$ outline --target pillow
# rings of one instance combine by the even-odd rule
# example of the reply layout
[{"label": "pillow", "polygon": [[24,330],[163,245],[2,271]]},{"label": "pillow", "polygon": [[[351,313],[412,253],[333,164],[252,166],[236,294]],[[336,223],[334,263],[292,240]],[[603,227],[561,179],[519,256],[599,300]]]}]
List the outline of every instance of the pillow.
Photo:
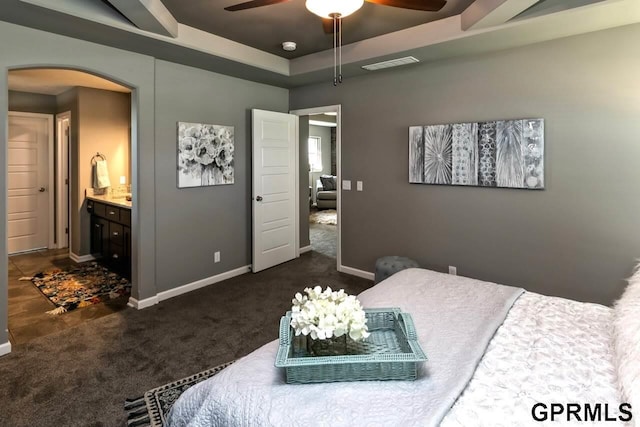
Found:
[{"label": "pillow", "polygon": [[618,380],[624,402],[630,403],[634,409],[640,408],[640,264],[630,279],[627,287],[622,296],[614,305],[614,336],[615,358],[618,374]]},{"label": "pillow", "polygon": [[337,190],[336,181],[336,176],[328,175],[322,175],[321,174],[320,179],[322,183],[323,191],[333,191]]}]

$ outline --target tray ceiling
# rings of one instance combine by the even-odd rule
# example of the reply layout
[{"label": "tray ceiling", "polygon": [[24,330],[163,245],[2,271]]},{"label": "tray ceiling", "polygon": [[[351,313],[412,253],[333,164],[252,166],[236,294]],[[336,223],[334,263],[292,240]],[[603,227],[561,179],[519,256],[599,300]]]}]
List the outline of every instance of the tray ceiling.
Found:
[{"label": "tray ceiling", "polygon": [[[306,9],[304,0],[292,0],[288,2],[236,12],[225,11],[224,7],[243,2],[245,0],[163,0],[164,4],[179,22],[285,58],[294,58],[332,48],[332,36],[324,33],[320,19]],[[448,0],[443,9],[438,12],[423,12],[367,3],[359,11],[344,19],[343,44],[348,44],[459,14],[471,4],[474,0]],[[296,52],[285,52],[280,45],[285,41],[295,41],[298,45]]]}]

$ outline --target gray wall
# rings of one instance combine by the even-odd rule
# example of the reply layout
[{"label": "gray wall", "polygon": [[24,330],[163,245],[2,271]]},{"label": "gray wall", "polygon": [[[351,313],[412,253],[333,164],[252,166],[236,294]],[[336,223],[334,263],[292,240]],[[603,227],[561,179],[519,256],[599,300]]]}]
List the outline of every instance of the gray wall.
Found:
[{"label": "gray wall", "polygon": [[[243,266],[251,264],[251,124],[251,108],[283,112],[288,112],[288,90],[238,79],[163,61],[156,61],[156,149],[155,153],[157,220],[156,226],[157,290],[163,291]],[[185,121],[235,126],[235,184],[178,190],[176,180],[176,137],[178,121]],[[221,262],[213,264],[214,251],[221,251]]]},{"label": "gray wall", "polygon": [[308,150],[309,124],[308,126],[309,116],[299,116],[299,180],[300,184],[299,189],[300,213],[300,240],[299,245],[301,249],[310,245],[309,222],[308,223],[309,211],[309,198],[308,187],[303,184],[309,180],[308,161]]},{"label": "gray wall", "polygon": [[317,188],[316,182],[322,174],[331,174],[331,127],[326,127],[313,125],[309,125],[309,136],[316,136],[321,138],[322,169],[320,172],[311,172],[312,178],[309,184],[313,187],[314,201],[315,203],[315,196]]},{"label": "gray wall", "polygon": [[[140,299],[152,297],[163,291],[246,265],[251,263],[251,205],[250,110],[254,108],[287,112],[289,99],[288,90],[255,83],[154,59],[146,56],[0,22],[0,40],[17,40],[9,46],[0,44],[0,111],[5,111],[5,120],[0,120],[0,198],[6,199],[6,112],[8,108],[7,71],[14,68],[27,68],[35,64],[39,66],[65,67],[89,71],[133,88],[132,101],[132,144],[133,228],[133,298]],[[234,125],[236,133],[235,185],[177,190],[176,185],[176,125],[177,121],[198,121]],[[7,342],[7,274],[6,221],[0,221],[0,342]],[[77,90],[58,96],[58,111],[72,110],[72,121],[82,115],[80,94]],[[72,126],[72,142],[81,143],[80,118]],[[213,264],[213,253],[221,250],[221,263]],[[0,204],[0,217],[6,218],[6,204]],[[80,151],[72,161],[77,163],[85,161]],[[71,191],[82,191],[81,183]]]},{"label": "gray wall", "polygon": [[[423,266],[442,271],[454,264],[462,275],[524,287],[532,291],[607,304],[619,296],[640,252],[640,166],[640,78],[639,24],[505,51],[402,68],[347,81],[334,90],[329,83],[291,90],[291,109],[298,109],[321,105],[342,104],[342,179],[364,180],[364,192],[343,192],[342,233],[342,264],[371,272],[377,257],[393,254],[412,256]],[[531,117],[545,118],[546,189],[541,191],[408,185],[408,127],[414,125]]]},{"label": "gray wall", "polygon": [[16,91],[8,91],[8,107],[10,111],[15,111],[46,114],[55,114],[57,110],[56,96]]},{"label": "gray wall", "polygon": [[[154,150],[154,58],[146,56],[5,23],[0,21],[0,40],[12,40],[12,43],[0,43],[0,112],[5,118],[0,121],[0,199],[6,200],[6,155],[8,94],[7,79],[8,69],[36,66],[47,66],[66,67],[89,71],[135,88],[133,116],[137,118],[133,131],[137,141],[132,154],[133,163],[139,163],[133,178],[134,193],[133,228],[133,297],[140,299],[156,295],[155,284],[155,257],[148,254],[155,254],[155,185],[154,176],[155,162],[146,160]],[[7,322],[7,282],[6,203],[0,203],[0,218],[5,218],[0,224],[0,343],[8,341]]]}]

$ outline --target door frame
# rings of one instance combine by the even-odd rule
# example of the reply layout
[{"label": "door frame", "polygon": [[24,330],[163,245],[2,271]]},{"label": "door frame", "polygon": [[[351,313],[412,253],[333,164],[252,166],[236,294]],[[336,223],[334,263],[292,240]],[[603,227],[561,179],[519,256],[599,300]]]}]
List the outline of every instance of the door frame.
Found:
[{"label": "door frame", "polygon": [[[0,98],[0,111],[2,106],[5,110],[0,112],[0,140],[6,159],[6,147],[8,115],[7,95],[8,91],[8,73],[14,70],[35,69],[66,69],[91,74],[131,89],[131,116],[130,140],[131,165],[132,209],[131,239],[132,251],[132,290],[128,305],[136,309],[143,309],[158,303],[155,275],[156,260],[154,256],[142,257],[143,251],[154,248],[155,240],[154,226],[156,218],[153,208],[155,201],[153,174],[153,167],[141,167],[139,152],[151,145],[149,135],[153,135],[153,115],[147,111],[153,109],[153,82],[109,64],[98,61],[95,69],[76,59],[48,62],[36,61],[40,65],[24,64],[18,60],[9,58],[10,65],[0,66],[0,85],[6,92]],[[2,316],[2,310],[6,312],[8,297],[7,282],[0,277],[0,334],[8,327],[8,315]],[[4,217],[5,225],[0,234],[6,232],[6,211],[7,197],[6,184],[0,188],[0,197],[3,201],[0,205],[0,216]],[[4,271],[7,272],[7,239],[0,241],[0,263],[5,258]],[[0,356],[12,352],[7,332],[7,336],[7,342],[2,344],[0,335]],[[144,202],[140,203],[140,195],[143,191],[141,187],[145,188]],[[151,226],[142,226],[141,216],[146,218],[144,223]],[[6,160],[5,162],[4,178],[6,183]]]},{"label": "door frame", "polygon": [[[55,131],[53,114],[34,113],[15,111],[8,111],[8,119],[13,116],[37,118],[43,118],[47,120],[48,134],[47,146],[48,166],[47,180],[48,192],[48,203],[49,209],[47,222],[48,222],[47,248],[51,248],[55,247],[55,214],[54,216],[55,208],[55,190],[54,168],[55,164],[54,155],[54,139]],[[6,163],[8,166],[8,157]]]},{"label": "door frame", "polygon": [[[306,116],[316,114],[329,113],[331,112],[336,113],[336,172],[337,176],[336,180],[337,192],[337,218],[336,267],[337,271],[342,271],[341,238],[342,220],[341,222],[342,206],[341,198],[342,188],[341,153],[341,132],[342,128],[341,119],[341,103],[336,105],[322,106],[302,109],[290,110],[290,113],[298,116]],[[297,186],[299,189],[300,183],[300,174],[298,171],[297,176]],[[298,211],[300,210],[298,205]]]},{"label": "door frame", "polygon": [[[55,204],[56,220],[56,248],[62,248],[67,247],[71,250],[70,244],[71,240],[71,218],[70,214],[71,210],[69,193],[71,186],[72,177],[68,169],[70,165],[69,134],[65,140],[64,136],[60,134],[60,125],[66,119],[69,124],[68,131],[70,134],[71,128],[71,111],[66,111],[55,115],[56,149],[57,156],[56,165],[56,200]],[[60,236],[65,235],[65,228],[68,228],[67,237],[67,246],[62,245]],[[64,183],[62,172],[66,166],[68,172],[67,183]],[[66,205],[66,216],[64,208]]]}]

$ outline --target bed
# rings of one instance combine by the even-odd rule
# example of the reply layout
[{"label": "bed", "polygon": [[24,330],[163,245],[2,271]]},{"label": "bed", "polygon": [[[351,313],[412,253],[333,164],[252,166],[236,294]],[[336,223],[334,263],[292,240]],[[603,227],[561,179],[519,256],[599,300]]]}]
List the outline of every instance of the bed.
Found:
[{"label": "bed", "polygon": [[551,421],[556,425],[589,425],[588,421],[607,421],[606,425],[624,425],[631,418],[634,399],[640,406],[640,339],[638,335],[640,312],[640,275],[636,287],[631,285],[615,309],[599,305],[546,296],[492,283],[420,269],[408,269],[394,275],[357,296],[365,307],[399,307],[413,316],[420,342],[430,359],[421,367],[417,381],[378,381],[290,385],[285,383],[284,373],[273,365],[279,342],[271,342],[243,358],[210,379],[187,390],[175,404],[169,416],[168,426],[437,426],[450,427],[473,426],[539,426]]}]

